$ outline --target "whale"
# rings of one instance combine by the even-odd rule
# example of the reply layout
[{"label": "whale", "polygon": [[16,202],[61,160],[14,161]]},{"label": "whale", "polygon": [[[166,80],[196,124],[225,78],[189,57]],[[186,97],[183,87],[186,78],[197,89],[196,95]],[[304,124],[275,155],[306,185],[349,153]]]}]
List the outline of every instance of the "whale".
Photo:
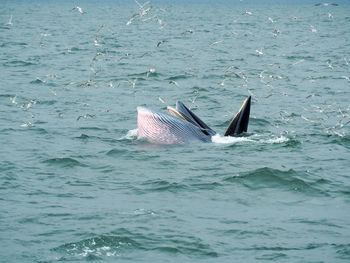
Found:
[{"label": "whale", "polygon": [[[137,135],[138,139],[144,139],[151,143],[160,144],[183,144],[199,142],[211,142],[214,135],[217,133],[205,123],[193,112],[184,105],[181,101],[177,101],[175,108],[168,106],[167,108],[167,112],[162,112],[146,108],[141,106],[137,107]],[[249,96],[243,103],[239,110],[230,123],[223,136],[238,136],[243,133],[247,132],[250,113],[251,101],[251,96]]]}]

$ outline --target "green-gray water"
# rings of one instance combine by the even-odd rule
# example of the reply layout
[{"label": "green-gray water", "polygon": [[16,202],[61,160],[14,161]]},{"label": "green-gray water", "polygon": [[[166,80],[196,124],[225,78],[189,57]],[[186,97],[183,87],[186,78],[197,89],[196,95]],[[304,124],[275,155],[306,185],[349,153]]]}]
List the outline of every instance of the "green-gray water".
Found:
[{"label": "green-gray water", "polygon": [[[157,2],[145,5],[143,12],[152,5],[152,11],[127,23],[133,14],[141,12],[135,2],[92,1],[55,3],[42,1],[2,1],[0,11],[0,262],[82,262],[86,261],[121,262],[248,262],[264,261],[287,262],[349,262],[350,258],[350,122],[350,6],[346,4],[319,6],[312,4],[279,5],[269,4],[252,5],[238,2],[215,4]],[[157,146],[137,139],[136,106],[165,111],[167,105],[174,105],[180,99],[220,135],[211,143],[176,146]],[[249,94],[253,97],[248,134],[234,139],[221,136],[243,101]],[[82,7],[83,14],[73,7]]]}]

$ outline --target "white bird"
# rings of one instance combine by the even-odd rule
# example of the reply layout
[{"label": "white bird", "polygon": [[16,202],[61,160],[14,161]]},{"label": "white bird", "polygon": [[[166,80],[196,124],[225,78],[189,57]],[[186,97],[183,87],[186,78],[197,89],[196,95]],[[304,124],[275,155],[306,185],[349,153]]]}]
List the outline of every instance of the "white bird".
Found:
[{"label": "white bird", "polygon": [[34,126],[31,122],[28,122],[19,126],[23,127],[29,127]]},{"label": "white bird", "polygon": [[301,59],[292,64],[295,65],[299,64],[305,61],[305,59]]},{"label": "white bird", "polygon": [[143,8],[151,2],[149,1],[147,1],[141,5],[137,0],[134,0],[137,5],[138,5],[140,9],[145,9]]},{"label": "white bird", "polygon": [[264,71],[260,72],[259,77],[262,82],[262,78],[263,79],[266,77],[262,74],[268,70],[262,70]]},{"label": "white bird", "polygon": [[268,17],[268,19],[271,23],[275,23],[277,21],[275,20],[274,20],[270,17]]},{"label": "white bird", "polygon": [[133,20],[138,16],[140,15],[138,14],[134,14],[126,24],[126,26],[130,26],[128,25],[132,24]]},{"label": "white bird", "polygon": [[190,29],[186,30],[181,33],[183,35],[187,33],[193,34],[194,32],[194,30]]},{"label": "white bird", "polygon": [[333,69],[333,65],[332,65],[331,61],[327,61],[327,66],[332,69]]},{"label": "white bird", "polygon": [[333,15],[330,13],[328,13],[328,18],[331,19],[333,18]]},{"label": "white bird", "polygon": [[10,101],[14,104],[17,105],[17,104],[16,100],[17,96],[16,94],[15,97],[11,98],[13,97],[10,97]]},{"label": "white bird", "polygon": [[226,81],[228,81],[232,79],[230,78],[225,78],[220,84],[221,86],[225,86]]},{"label": "white bird", "polygon": [[81,14],[85,13],[84,12],[81,7],[77,6],[75,7],[71,10],[76,10]]},{"label": "white bird", "polygon": [[163,41],[159,41],[157,44],[157,48],[158,47],[162,44],[168,41],[166,40],[161,40]]},{"label": "white bird", "polygon": [[311,30],[313,33],[317,33],[317,30],[314,26],[310,25],[311,29]]},{"label": "white bird", "polygon": [[[136,77],[133,81],[128,79],[129,80],[124,80],[121,82],[125,82],[129,83],[130,86],[134,89],[135,89],[136,83],[138,79]],[[118,88],[120,85],[120,83],[118,83]]]},{"label": "white bird", "polygon": [[83,115],[78,116],[77,121],[78,121],[82,118],[86,119],[86,118],[90,117],[91,118],[95,117],[95,115],[87,114]]},{"label": "white bird", "polygon": [[173,84],[177,86],[179,86],[179,84],[175,81],[169,81],[169,84]]},{"label": "white bird", "polygon": [[13,17],[11,13],[11,15],[9,21],[4,25],[11,26],[13,25],[12,20]]},{"label": "white bird", "polygon": [[260,55],[263,55],[264,53],[263,52],[263,48],[262,46],[260,50],[256,50],[254,51]]},{"label": "white bird", "polygon": [[346,76],[342,76],[342,78],[346,79],[349,83],[350,82],[350,78]]},{"label": "white bird", "polygon": [[249,11],[246,11],[242,14],[245,15],[252,15],[253,13]]},{"label": "white bird", "polygon": [[153,67],[148,70],[150,71],[148,71],[146,76],[149,77],[149,75],[155,73],[155,68]]},{"label": "white bird", "polygon": [[57,94],[53,89],[49,88],[49,89],[54,96],[57,96]]},{"label": "white bird", "polygon": [[162,103],[164,104],[166,102],[159,96],[158,95],[158,100]]},{"label": "white bird", "polygon": [[305,120],[306,121],[313,123],[316,121],[314,121],[309,119],[302,115],[301,114],[301,118]]},{"label": "white bird", "polygon": [[163,27],[163,23],[161,19],[157,18],[157,22],[160,26],[162,28]]},{"label": "white bird", "polygon": [[219,40],[219,41],[214,42],[211,44],[210,45],[210,46],[215,45],[216,45],[223,42],[223,40]]}]

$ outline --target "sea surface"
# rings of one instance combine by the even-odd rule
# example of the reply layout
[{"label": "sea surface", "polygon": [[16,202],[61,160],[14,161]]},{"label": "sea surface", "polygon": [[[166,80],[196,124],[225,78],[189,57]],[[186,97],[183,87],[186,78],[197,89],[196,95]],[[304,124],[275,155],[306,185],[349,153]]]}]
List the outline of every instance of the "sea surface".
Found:
[{"label": "sea surface", "polygon": [[[220,3],[195,1],[138,3],[131,1],[1,1],[0,16],[0,262],[309,262],[350,262],[350,5],[343,0],[336,5],[313,2],[298,4],[229,1]],[[165,112],[168,105],[174,106],[177,100],[181,101],[218,133],[211,142],[185,145],[156,145],[137,138],[137,105]],[[251,95],[252,103],[248,133],[240,137],[223,137],[225,130],[244,100]]]}]

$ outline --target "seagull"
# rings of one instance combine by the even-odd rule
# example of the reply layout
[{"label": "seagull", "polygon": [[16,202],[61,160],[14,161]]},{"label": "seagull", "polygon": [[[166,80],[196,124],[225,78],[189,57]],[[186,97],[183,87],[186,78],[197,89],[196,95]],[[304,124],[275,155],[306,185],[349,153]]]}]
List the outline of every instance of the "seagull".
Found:
[{"label": "seagull", "polygon": [[141,5],[137,0],[134,0],[137,5],[138,5],[140,9],[145,9],[143,8],[151,2],[149,1],[147,1]]},{"label": "seagull", "polygon": [[256,50],[254,51],[260,55],[263,55],[264,54],[263,51],[264,46],[263,48],[262,46],[260,50]]},{"label": "seagull", "polygon": [[28,110],[32,105],[36,104],[36,101],[34,100],[30,100],[30,101],[22,105],[21,108],[25,109],[23,110]]},{"label": "seagull", "polygon": [[24,127],[28,127],[35,126],[30,122],[26,122],[28,123],[25,123],[19,126]]},{"label": "seagull", "polygon": [[333,15],[330,13],[328,13],[328,18],[331,19],[333,18]]},{"label": "seagull", "polygon": [[299,64],[305,61],[305,59],[301,59],[292,64],[295,65]]},{"label": "seagull", "polygon": [[221,86],[225,86],[226,81],[233,80],[230,78],[225,78],[220,84]]},{"label": "seagull", "polygon": [[209,45],[212,46],[223,42],[223,40],[219,40],[219,41],[214,42]]},{"label": "seagull", "polygon": [[175,81],[169,81],[169,84],[173,84],[179,87],[179,84]]},{"label": "seagull", "polygon": [[140,19],[142,19],[142,17],[147,15],[148,13],[152,8],[153,7],[150,7],[146,9],[142,9],[139,15],[140,15]]},{"label": "seagull", "polygon": [[99,52],[98,51],[94,57],[93,57],[92,61],[96,61],[98,57],[103,55],[103,53]]},{"label": "seagull", "polygon": [[302,115],[301,114],[301,118],[305,120],[306,121],[313,123],[316,121],[314,121],[309,119]]},{"label": "seagull", "polygon": [[139,55],[139,58],[142,58],[147,55],[151,55],[153,53],[151,52],[147,52],[143,53],[140,57]]},{"label": "seagull", "polygon": [[275,23],[277,21],[275,20],[274,20],[270,17],[268,17],[268,19],[271,23]]},{"label": "seagull", "polygon": [[350,82],[350,78],[346,76],[342,76],[342,78],[346,79],[349,83]]},{"label": "seagull", "polygon": [[311,29],[311,30],[313,33],[317,33],[317,30],[314,26],[310,25]]},{"label": "seagull", "polygon": [[126,26],[130,26],[128,25],[132,24],[133,20],[138,16],[140,15],[138,14],[134,14],[126,24]]},{"label": "seagull", "polygon": [[157,22],[160,26],[162,28],[163,27],[163,23],[161,19],[157,18]]},{"label": "seagull", "polygon": [[85,114],[86,115],[82,115],[78,116],[77,121],[78,121],[82,118],[86,119],[86,118],[90,117],[91,118],[95,117],[95,115]]},{"label": "seagull", "polygon": [[81,7],[77,6],[72,9],[73,10],[79,10],[77,11],[81,14],[85,13],[84,12]]},{"label": "seagull", "polygon": [[118,59],[116,60],[118,61],[122,61],[120,60],[124,59],[128,58],[131,54],[129,53],[125,53],[124,56],[123,56]]},{"label": "seagull", "polygon": [[146,76],[149,77],[150,74],[155,73],[155,68],[153,67],[148,70],[150,71],[148,71]]},{"label": "seagull", "polygon": [[194,32],[194,30],[190,29],[186,30],[185,31],[181,33],[183,35],[187,33],[193,34]]},{"label": "seagull", "polygon": [[[133,89],[135,89],[136,83],[138,79],[136,77],[133,81],[129,80],[124,80],[121,82],[126,82],[130,84]],[[119,88],[120,84],[120,82],[118,85]]]},{"label": "seagull", "polygon": [[252,15],[253,13],[249,11],[245,11],[245,12],[241,14],[243,15]]},{"label": "seagull", "polygon": [[13,104],[17,105],[16,98],[17,98],[17,94],[16,93],[15,97],[12,98],[10,95],[10,100],[12,103]]},{"label": "seagull", "polygon": [[100,38],[95,38],[94,41],[94,45],[96,46],[100,46],[102,45],[98,42],[102,40],[102,37],[98,37]]},{"label": "seagull", "polygon": [[332,69],[333,69],[333,65],[332,65],[331,61],[327,61],[327,66]]},{"label": "seagull", "polygon": [[277,36],[282,34],[282,32],[280,30],[276,29],[271,33],[275,36],[273,37],[277,37]]},{"label": "seagull", "polygon": [[53,89],[49,88],[49,89],[54,96],[57,96],[57,94]]},{"label": "seagull", "polygon": [[168,41],[166,40],[161,40],[163,41],[159,41],[157,44],[157,48],[158,47],[162,44]]},{"label": "seagull", "polygon": [[162,103],[164,104],[166,102],[159,96],[158,95],[158,100]]},{"label": "seagull", "polygon": [[13,17],[11,13],[11,15],[9,21],[4,25],[8,26],[12,26],[13,25],[12,20]]}]

